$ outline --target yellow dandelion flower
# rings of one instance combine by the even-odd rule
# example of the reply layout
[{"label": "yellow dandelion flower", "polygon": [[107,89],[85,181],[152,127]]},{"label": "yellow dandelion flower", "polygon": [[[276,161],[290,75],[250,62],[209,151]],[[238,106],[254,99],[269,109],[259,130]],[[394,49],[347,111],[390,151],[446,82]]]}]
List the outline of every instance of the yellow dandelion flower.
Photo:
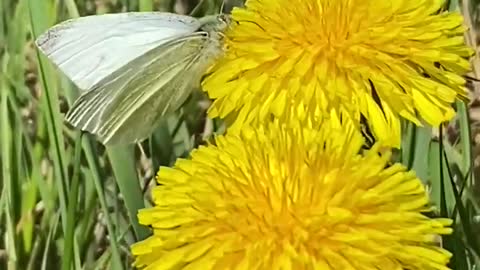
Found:
[{"label": "yellow dandelion flower", "polygon": [[214,144],[193,151],[189,160],[179,159],[174,168],[161,168],[157,179],[160,185],[153,190],[154,208],[140,210],[139,221],[153,228],[154,235],[132,246],[136,267],[150,270],[177,269],[243,269],[247,270],[312,269],[340,270],[351,269],[397,269],[422,270],[445,269],[451,254],[436,245],[434,240],[437,235],[451,233],[451,219],[430,219],[421,213],[429,210],[427,196],[421,181],[401,165],[386,166],[391,153],[380,154],[374,149],[358,155],[364,141],[355,127],[330,120],[320,130],[282,125],[275,122],[255,130],[247,127],[241,132],[217,137]]},{"label": "yellow dandelion flower", "polygon": [[247,0],[245,8],[234,10],[232,27],[226,34],[226,56],[215,65],[203,83],[203,87],[215,101],[209,112],[212,117],[234,116],[235,120],[232,130],[244,124],[268,120],[273,116],[281,118],[289,114],[287,108],[302,106],[311,115],[315,115],[318,109],[322,114],[334,109],[338,112],[347,111],[358,120],[362,114],[367,120],[376,138],[396,147],[400,146],[400,117],[405,118],[419,125],[422,119],[435,126],[455,116],[451,104],[455,99],[466,95],[464,75],[469,69],[468,57],[474,52],[464,44],[462,16],[458,13],[440,11],[444,0]]}]

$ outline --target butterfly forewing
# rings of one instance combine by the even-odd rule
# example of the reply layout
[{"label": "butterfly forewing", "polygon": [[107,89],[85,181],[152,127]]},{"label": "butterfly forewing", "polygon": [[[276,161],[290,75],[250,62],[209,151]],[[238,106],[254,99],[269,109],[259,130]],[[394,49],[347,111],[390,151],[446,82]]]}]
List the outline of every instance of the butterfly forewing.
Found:
[{"label": "butterfly forewing", "polygon": [[45,55],[53,62],[82,90],[88,91],[96,84],[127,63],[162,44],[197,31],[202,24],[197,19],[187,16],[161,12],[132,12],[128,13],[110,14],[83,17],[66,21],[55,26],[38,38],[36,44]]}]

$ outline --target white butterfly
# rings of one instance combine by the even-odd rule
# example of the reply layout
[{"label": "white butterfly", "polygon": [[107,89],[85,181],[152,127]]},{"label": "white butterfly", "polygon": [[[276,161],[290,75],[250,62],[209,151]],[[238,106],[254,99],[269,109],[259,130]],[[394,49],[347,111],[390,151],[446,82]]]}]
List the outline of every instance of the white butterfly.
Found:
[{"label": "white butterfly", "polygon": [[224,15],[210,16],[199,19],[187,16],[160,12],[133,12],[82,17],[66,21],[53,27],[36,39],[38,48],[83,91],[81,96],[76,100],[66,117],[67,121],[76,127],[95,134],[103,144],[132,143],[146,138],[152,133],[159,119],[166,114],[175,111],[187,98],[193,89],[198,88],[203,74],[213,62],[222,52],[223,32],[228,25],[228,18]]}]

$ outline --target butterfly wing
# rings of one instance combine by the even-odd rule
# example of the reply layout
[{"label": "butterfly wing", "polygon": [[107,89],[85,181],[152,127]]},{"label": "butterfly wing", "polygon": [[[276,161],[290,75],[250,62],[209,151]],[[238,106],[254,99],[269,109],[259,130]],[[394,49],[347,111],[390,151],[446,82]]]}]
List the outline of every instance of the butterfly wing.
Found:
[{"label": "butterfly wing", "polygon": [[100,141],[105,144],[129,143],[141,140],[149,136],[153,131],[159,118],[169,112],[175,111],[186,99],[194,88],[199,86],[202,75],[215,57],[221,52],[219,38],[204,32],[195,33],[163,44],[134,60],[106,78],[93,89],[80,97],[75,103],[67,115],[67,119],[72,125],[97,135]]},{"label": "butterfly wing", "polygon": [[163,44],[196,31],[200,28],[201,24],[197,19],[187,16],[161,12],[133,12],[129,13],[109,14],[83,17],[66,21],[55,26],[37,38],[36,43],[40,50],[54,63],[82,90],[90,90],[98,83],[120,68],[134,59]]}]

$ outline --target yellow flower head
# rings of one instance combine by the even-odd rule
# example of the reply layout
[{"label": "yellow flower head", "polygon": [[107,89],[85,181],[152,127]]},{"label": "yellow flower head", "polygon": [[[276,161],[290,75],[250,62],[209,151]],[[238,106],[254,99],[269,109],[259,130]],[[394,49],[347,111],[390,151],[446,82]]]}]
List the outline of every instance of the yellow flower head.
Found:
[{"label": "yellow flower head", "polygon": [[236,118],[233,128],[249,123],[268,120],[273,116],[282,118],[289,114],[287,108],[303,107],[311,115],[335,110],[339,112],[346,111],[358,120],[361,114],[367,119],[375,136],[391,146],[400,146],[400,116],[420,125],[420,118],[435,126],[453,117],[454,112],[450,105],[457,97],[466,95],[463,76],[469,69],[468,57],[472,54],[472,50],[464,45],[462,19],[460,14],[439,11],[445,2],[441,0],[247,0],[245,9],[234,9],[232,27],[227,33],[226,43],[227,53],[213,68],[203,84],[210,97],[216,99],[210,111],[210,116],[223,118],[229,116]]},{"label": "yellow flower head", "polygon": [[445,269],[451,254],[435,245],[435,235],[451,233],[451,220],[427,218],[421,212],[428,210],[428,199],[422,184],[413,172],[409,172],[401,165],[386,166],[391,153],[380,154],[374,149],[358,155],[363,142],[362,137],[352,125],[342,124],[332,118],[321,130],[281,125],[276,122],[254,129],[246,127],[240,132],[217,137],[214,144],[193,151],[189,160],[179,159],[174,168],[161,168],[157,179],[160,185],[153,190],[155,207],[139,212],[140,223],[153,227],[154,235],[132,247],[136,267],[154,270],[175,269],[221,270],[232,269],[256,270],[305,269],[343,270],[348,269],[398,269],[421,270]]}]

